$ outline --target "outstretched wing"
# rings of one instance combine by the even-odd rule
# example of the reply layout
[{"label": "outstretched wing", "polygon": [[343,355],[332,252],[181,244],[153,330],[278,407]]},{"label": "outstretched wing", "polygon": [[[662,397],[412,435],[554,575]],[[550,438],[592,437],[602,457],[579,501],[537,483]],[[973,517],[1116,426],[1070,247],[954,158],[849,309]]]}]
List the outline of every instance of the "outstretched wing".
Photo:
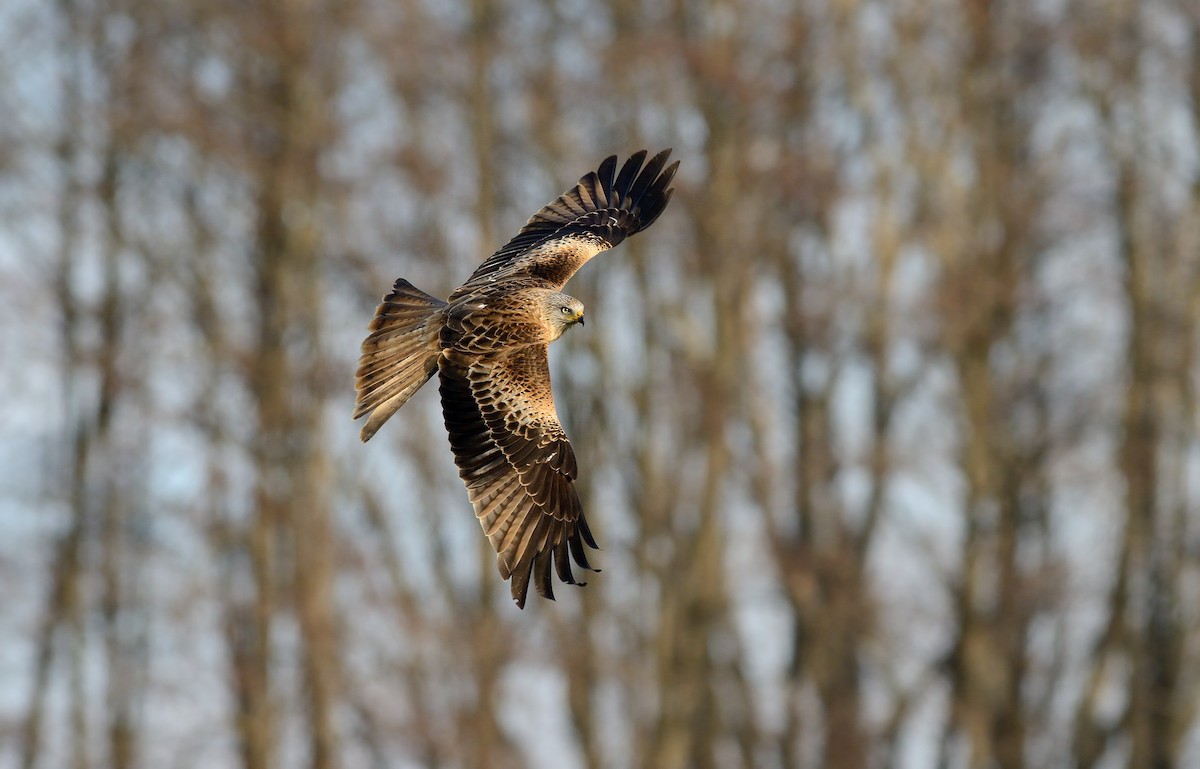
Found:
[{"label": "outstretched wing", "polygon": [[604,160],[598,169],[582,177],[576,186],[533,215],[517,235],[481,265],[451,299],[476,287],[522,275],[545,287],[560,290],[574,273],[591,257],[620,243],[627,237],[649,227],[665,209],[673,191],[669,186],[679,162],[666,166],[671,150],[667,149],[657,154],[642,168],[647,154],[645,150],[633,153],[614,177],[617,161],[615,154]]},{"label": "outstretched wing", "polygon": [[456,463],[484,531],[496,551],[500,576],[511,581],[512,598],[523,609],[531,577],[538,593],[552,599],[551,563],[562,582],[576,585],[568,554],[583,568],[590,569],[583,546],[597,547],[586,523],[574,484],[577,473],[576,459],[555,412],[550,385],[546,346],[531,346],[500,356],[471,357],[453,353],[441,359],[440,386],[444,417]]}]

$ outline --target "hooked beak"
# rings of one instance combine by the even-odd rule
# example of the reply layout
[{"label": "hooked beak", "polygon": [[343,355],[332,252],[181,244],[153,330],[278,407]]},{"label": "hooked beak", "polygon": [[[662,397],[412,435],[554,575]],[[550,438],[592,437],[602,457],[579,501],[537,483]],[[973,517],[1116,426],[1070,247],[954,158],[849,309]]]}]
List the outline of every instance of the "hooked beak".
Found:
[{"label": "hooked beak", "polygon": [[577,320],[577,323],[581,326],[585,326],[585,322],[584,317],[581,313]]}]

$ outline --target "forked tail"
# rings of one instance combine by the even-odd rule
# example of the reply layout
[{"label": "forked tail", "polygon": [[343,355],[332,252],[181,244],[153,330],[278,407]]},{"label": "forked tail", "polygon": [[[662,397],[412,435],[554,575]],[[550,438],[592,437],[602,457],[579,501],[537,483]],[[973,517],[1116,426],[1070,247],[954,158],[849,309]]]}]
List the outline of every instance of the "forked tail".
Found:
[{"label": "forked tail", "polygon": [[437,370],[440,351],[439,337],[443,322],[441,311],[446,303],[417,289],[404,279],[397,279],[391,292],[378,307],[369,328],[371,332],[362,344],[356,379],[356,402],[354,419],[370,414],[360,433],[361,441],[368,441],[386,420],[400,408]]}]

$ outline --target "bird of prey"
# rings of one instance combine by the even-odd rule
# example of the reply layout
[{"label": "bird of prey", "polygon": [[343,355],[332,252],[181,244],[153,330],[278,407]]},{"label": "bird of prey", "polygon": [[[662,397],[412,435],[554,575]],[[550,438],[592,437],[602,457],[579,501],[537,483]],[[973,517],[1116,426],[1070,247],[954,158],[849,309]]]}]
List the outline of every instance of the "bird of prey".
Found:
[{"label": "bird of prey", "polygon": [[435,373],[439,374],[442,409],[454,459],[480,523],[496,553],[501,579],[509,580],[513,601],[523,609],[532,577],[538,594],[553,600],[551,565],[563,583],[576,584],[570,561],[591,571],[583,546],[597,547],[584,516],[574,483],[578,474],[576,458],[555,410],[548,365],[548,346],[574,324],[584,325],[584,304],[560,291],[568,280],[590,258],[653,224],[674,192],[669,186],[679,162],[667,166],[669,148],[646,161],[645,149],[630,156],[617,173],[617,157],[610,156],[571,189],[533,215],[517,235],[485,261],[444,303],[399,278],[377,309],[362,348],[357,371],[355,419],[369,416],[359,435],[365,442]]}]

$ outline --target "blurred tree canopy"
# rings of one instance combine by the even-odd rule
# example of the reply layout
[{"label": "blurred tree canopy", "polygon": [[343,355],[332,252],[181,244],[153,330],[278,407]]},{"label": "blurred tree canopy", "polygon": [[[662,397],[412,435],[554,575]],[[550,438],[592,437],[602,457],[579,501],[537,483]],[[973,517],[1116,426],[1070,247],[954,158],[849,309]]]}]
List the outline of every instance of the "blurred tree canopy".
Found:
[{"label": "blurred tree canopy", "polygon": [[[1200,10],[1192,0],[700,0],[346,0],[11,0],[0,9],[0,640],[0,763],[22,769],[132,767],[761,768],[1168,769],[1200,765]],[[419,395],[366,447],[350,419],[355,358],[375,304],[397,275],[443,296],[540,207],[609,155],[671,146],[682,163],[673,204],[654,228],[591,263],[567,289],[589,305],[588,324],[551,350],[558,405],[580,457],[584,501],[604,550],[590,585],[518,612],[509,601],[447,452],[434,387]]]}]

